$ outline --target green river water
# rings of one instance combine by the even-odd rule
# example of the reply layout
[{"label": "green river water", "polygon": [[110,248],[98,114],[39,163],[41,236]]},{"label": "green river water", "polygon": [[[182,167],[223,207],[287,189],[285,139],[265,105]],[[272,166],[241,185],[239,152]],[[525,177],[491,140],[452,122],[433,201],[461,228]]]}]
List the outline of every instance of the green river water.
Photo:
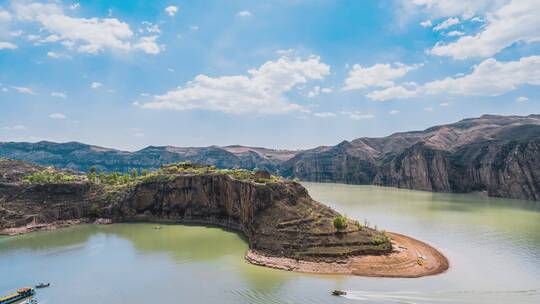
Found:
[{"label": "green river water", "polygon": [[[42,281],[51,283],[51,287],[38,290],[35,298],[41,303],[59,304],[68,303],[291,303],[540,303],[540,209],[532,202],[498,199],[472,195],[441,194],[368,186],[304,183],[313,198],[363,222],[365,218],[378,228],[410,235],[428,243],[441,250],[451,263],[449,271],[439,275],[415,279],[370,278],[363,277],[301,274],[253,266],[243,260],[247,245],[240,235],[219,228],[177,225],[163,225],[161,230],[152,229],[153,224],[84,225],[55,231],[0,238],[0,295],[4,295],[24,286],[30,286]],[[332,289],[348,290],[348,296],[338,297],[329,295]]]}]

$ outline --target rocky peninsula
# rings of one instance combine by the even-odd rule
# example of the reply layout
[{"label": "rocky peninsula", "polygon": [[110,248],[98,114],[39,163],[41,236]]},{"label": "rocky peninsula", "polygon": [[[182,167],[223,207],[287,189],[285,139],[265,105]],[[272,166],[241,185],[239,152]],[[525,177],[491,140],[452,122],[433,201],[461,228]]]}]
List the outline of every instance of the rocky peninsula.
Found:
[{"label": "rocky peninsula", "polygon": [[100,173],[93,169],[85,174],[42,167],[21,161],[0,159],[0,234],[14,234],[51,229],[89,222],[102,223],[142,221],[168,223],[192,223],[216,225],[241,232],[245,236],[250,248],[245,259],[253,264],[301,272],[354,274],[367,276],[416,277],[444,272],[448,267],[448,262],[442,254],[428,245],[408,237],[377,230],[347,218],[328,207],[312,199],[300,183],[274,176],[262,171],[216,169],[210,166],[198,166],[185,162],[166,165],[152,172],[134,170],[130,174]]}]

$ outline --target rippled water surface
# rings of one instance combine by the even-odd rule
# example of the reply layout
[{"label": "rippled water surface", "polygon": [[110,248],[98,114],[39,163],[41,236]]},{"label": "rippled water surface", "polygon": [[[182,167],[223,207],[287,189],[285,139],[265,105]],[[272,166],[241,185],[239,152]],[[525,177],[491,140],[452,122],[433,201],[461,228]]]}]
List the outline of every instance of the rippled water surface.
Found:
[{"label": "rippled water surface", "polygon": [[[306,183],[306,187],[314,198],[362,222],[366,220],[382,229],[403,233],[423,240],[444,252],[450,260],[451,268],[444,274],[416,279],[388,279],[345,276],[320,276],[293,273],[254,266],[244,262],[243,255],[247,248],[245,241],[237,234],[217,228],[175,225],[162,225],[163,229],[155,230],[152,224],[117,224],[105,226],[86,225],[50,232],[43,232],[14,237],[0,238],[0,296],[22,287],[42,281],[51,282],[50,288],[38,290],[36,298],[42,303],[293,303],[540,303],[540,211],[533,203],[468,195],[439,194],[366,186]],[[334,289],[343,289],[349,291],[346,297],[335,297],[328,294]]]}]

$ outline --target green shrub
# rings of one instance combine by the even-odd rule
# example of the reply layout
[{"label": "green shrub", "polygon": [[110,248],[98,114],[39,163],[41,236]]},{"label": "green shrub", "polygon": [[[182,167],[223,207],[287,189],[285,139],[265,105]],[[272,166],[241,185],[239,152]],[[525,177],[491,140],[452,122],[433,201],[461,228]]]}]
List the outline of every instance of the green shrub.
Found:
[{"label": "green shrub", "polygon": [[341,215],[334,218],[333,223],[334,227],[339,231],[345,230],[347,228],[348,224],[348,220],[346,216],[341,216]]}]

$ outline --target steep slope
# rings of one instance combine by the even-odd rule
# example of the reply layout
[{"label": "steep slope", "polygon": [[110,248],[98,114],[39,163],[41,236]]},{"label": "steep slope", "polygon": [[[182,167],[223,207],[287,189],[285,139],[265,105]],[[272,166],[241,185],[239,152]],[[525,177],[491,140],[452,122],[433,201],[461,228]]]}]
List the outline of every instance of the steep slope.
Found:
[{"label": "steep slope", "polygon": [[540,140],[540,115],[530,115],[526,117],[485,115],[479,118],[468,119],[452,124],[433,127],[423,131],[398,133],[382,138],[360,138],[349,142],[345,141],[333,147],[321,147],[299,153],[289,160],[282,163],[280,169],[284,175],[310,181],[327,181],[360,184],[371,184],[440,192],[465,192],[486,191],[488,195],[503,197],[534,200],[540,200],[540,154],[538,148]]},{"label": "steep slope", "polygon": [[344,141],[335,146],[324,146],[302,151],[276,150],[241,146],[179,147],[150,147],[134,152],[127,152],[76,143],[59,144],[50,142],[28,143],[0,143],[0,156],[86,172],[90,166],[96,165],[99,170],[126,172],[133,168],[157,169],[162,164],[188,160],[196,163],[213,165],[219,168],[261,168],[286,177],[319,182],[339,182],[355,184],[372,184],[431,191],[456,192],[470,192],[483,191],[492,196],[536,200],[540,200],[540,175],[538,145],[539,139],[540,115],[510,116],[485,115],[478,118],[465,119],[455,123],[432,127],[423,131],[403,132],[380,138],[360,138],[350,141]]}]

